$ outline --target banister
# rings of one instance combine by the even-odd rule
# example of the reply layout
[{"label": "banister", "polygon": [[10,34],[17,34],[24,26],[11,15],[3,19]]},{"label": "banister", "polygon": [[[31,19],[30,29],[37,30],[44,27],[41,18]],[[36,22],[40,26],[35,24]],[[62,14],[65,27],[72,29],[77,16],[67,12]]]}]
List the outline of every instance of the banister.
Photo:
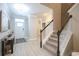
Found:
[{"label": "banister", "polygon": [[67,18],[67,19],[64,24],[59,31],[61,33],[64,28],[67,24],[70,18],[72,18],[72,15],[69,15]]},{"label": "banister", "polygon": [[[41,31],[40,29],[40,48],[42,48],[42,32],[53,22],[53,18],[48,24],[49,25],[45,26]],[[53,24],[52,23],[52,25],[53,25]]]},{"label": "banister", "polygon": [[52,19],[48,24],[48,25],[44,27],[41,31],[42,33],[53,21]]},{"label": "banister", "polygon": [[64,24],[60,30],[59,29],[57,33],[58,39],[58,45],[57,52],[57,56],[60,56],[60,35],[63,29],[64,29],[68,22],[71,17],[72,19],[72,15],[69,15],[67,18],[66,22]]}]

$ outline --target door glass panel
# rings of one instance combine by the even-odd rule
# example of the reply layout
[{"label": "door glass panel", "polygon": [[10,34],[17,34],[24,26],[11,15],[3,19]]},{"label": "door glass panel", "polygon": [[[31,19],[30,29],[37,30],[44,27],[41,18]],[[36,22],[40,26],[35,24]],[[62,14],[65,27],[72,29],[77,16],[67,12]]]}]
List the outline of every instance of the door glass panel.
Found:
[{"label": "door glass panel", "polygon": [[15,19],[15,22],[24,22],[24,19]]},{"label": "door glass panel", "polygon": [[22,27],[23,25],[23,23],[17,23],[18,28],[19,27]]}]

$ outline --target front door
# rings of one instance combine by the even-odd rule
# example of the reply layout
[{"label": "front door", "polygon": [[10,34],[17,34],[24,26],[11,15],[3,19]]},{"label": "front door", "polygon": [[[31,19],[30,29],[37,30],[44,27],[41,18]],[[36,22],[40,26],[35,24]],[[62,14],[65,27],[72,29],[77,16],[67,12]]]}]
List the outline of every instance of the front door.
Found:
[{"label": "front door", "polygon": [[15,38],[17,39],[26,37],[25,36],[25,26],[24,19],[15,19]]}]

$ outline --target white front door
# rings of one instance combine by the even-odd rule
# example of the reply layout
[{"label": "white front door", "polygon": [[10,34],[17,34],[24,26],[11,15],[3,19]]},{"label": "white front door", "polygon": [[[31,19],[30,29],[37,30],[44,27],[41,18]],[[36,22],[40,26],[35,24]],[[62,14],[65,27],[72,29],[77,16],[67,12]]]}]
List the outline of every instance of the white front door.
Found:
[{"label": "white front door", "polygon": [[25,36],[25,26],[24,19],[15,19],[15,38],[17,39],[26,37]]}]

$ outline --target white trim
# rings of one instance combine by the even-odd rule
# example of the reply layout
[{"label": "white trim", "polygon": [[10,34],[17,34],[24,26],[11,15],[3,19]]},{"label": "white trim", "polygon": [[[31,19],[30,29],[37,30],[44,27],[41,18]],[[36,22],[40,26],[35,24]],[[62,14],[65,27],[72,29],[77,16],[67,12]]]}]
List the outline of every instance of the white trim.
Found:
[{"label": "white trim", "polygon": [[73,7],[71,7],[68,11],[69,13],[79,4],[75,3],[77,4],[73,5]]}]

